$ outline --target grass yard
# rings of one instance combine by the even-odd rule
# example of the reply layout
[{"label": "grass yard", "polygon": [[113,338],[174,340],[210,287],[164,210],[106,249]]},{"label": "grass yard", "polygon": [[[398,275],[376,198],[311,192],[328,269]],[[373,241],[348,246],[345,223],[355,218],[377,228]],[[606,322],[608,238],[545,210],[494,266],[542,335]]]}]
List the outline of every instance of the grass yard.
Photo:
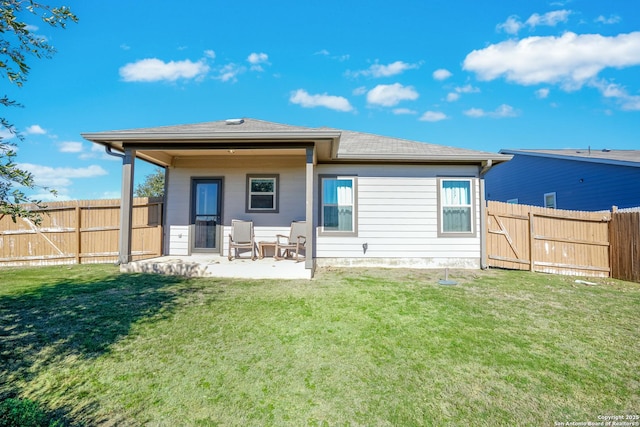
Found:
[{"label": "grass yard", "polygon": [[571,277],[494,270],[453,272],[448,276],[459,283],[455,286],[438,285],[442,272],[413,270],[322,270],[313,281],[261,281],[183,278],[152,275],[122,275],[111,265],[0,269],[0,401],[10,397],[34,401],[58,425],[245,426],[451,426],[554,425],[558,423],[599,422],[603,416],[640,414],[640,284],[595,278],[596,286],[578,283]]}]

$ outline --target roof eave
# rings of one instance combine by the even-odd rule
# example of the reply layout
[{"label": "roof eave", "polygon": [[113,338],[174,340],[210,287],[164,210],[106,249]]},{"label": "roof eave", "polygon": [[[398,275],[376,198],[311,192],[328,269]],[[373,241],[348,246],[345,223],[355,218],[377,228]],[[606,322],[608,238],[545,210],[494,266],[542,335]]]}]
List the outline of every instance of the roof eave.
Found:
[{"label": "roof eave", "polygon": [[338,139],[341,133],[337,131],[307,131],[285,132],[214,132],[161,132],[157,133],[116,131],[112,132],[82,133],[81,136],[86,139],[95,142],[128,142],[137,141],[141,142],[184,141],[199,141],[260,140],[301,140]]},{"label": "roof eave", "polygon": [[496,155],[492,156],[478,155],[454,155],[408,156],[386,155],[382,157],[378,155],[350,155],[341,154],[336,157],[335,160],[355,161],[398,162],[433,163],[481,163],[490,161],[494,164],[510,161],[513,156],[507,155]]}]

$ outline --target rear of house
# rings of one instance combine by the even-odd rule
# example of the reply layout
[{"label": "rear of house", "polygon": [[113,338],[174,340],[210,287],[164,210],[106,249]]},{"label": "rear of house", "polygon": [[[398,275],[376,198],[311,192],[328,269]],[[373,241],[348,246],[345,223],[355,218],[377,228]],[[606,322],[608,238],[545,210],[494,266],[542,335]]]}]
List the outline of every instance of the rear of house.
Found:
[{"label": "rear of house", "polygon": [[492,165],[508,160],[509,156],[437,145],[329,128],[305,128],[247,119],[182,126],[85,134],[85,138],[123,152],[130,151],[133,155],[166,167],[165,254],[184,255],[200,252],[224,255],[228,253],[228,233],[232,219],[252,220],[255,226],[256,241],[273,241],[276,234],[288,234],[291,221],[307,221],[307,268],[312,269],[317,265],[350,266],[388,266],[480,268],[483,246],[483,175]]}]

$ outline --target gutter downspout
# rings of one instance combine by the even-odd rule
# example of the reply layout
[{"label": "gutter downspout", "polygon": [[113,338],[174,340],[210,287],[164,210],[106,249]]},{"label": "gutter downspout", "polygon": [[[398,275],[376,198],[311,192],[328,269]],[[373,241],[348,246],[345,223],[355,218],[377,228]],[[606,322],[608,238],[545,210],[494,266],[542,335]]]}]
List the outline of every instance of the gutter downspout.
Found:
[{"label": "gutter downspout", "polygon": [[113,152],[111,145],[105,145],[105,152],[109,155],[122,159],[122,167],[123,169],[120,214],[120,228],[119,235],[118,258],[116,265],[128,264],[131,260],[131,242],[132,232],[131,225],[132,219],[133,185],[133,174],[135,159],[135,150],[129,150],[123,154]]},{"label": "gutter downspout", "polygon": [[482,162],[479,173],[480,195],[481,203],[480,222],[481,234],[480,232],[481,251],[480,266],[483,271],[489,268],[487,261],[487,228],[486,213],[487,205],[485,195],[485,186],[484,175],[490,170],[493,165],[493,161],[490,159]]},{"label": "gutter downspout", "polygon": [[108,155],[120,158],[121,159],[125,158],[124,154],[118,153],[116,153],[112,151],[112,147],[108,145],[105,145],[105,151]]}]

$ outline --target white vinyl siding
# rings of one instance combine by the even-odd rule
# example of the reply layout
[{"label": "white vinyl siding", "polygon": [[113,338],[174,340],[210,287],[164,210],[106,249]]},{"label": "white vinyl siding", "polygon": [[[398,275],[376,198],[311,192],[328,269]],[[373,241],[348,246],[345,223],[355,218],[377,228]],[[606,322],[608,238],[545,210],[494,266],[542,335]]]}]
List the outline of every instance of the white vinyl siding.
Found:
[{"label": "white vinyl siding", "polygon": [[[328,258],[338,265],[342,263],[358,265],[358,261],[373,258],[390,260],[391,264],[404,264],[407,259],[428,267],[437,267],[443,265],[466,267],[479,266],[480,252],[480,239],[477,233],[464,237],[438,237],[438,175],[469,175],[477,173],[477,168],[469,167],[389,166],[362,166],[342,167],[318,166],[318,174],[329,174],[335,170],[337,174],[349,171],[358,175],[357,221],[359,234],[355,237],[324,236],[320,233],[317,238],[316,256],[320,266],[322,258]],[[478,230],[480,226],[480,216],[477,208],[473,213],[473,229]],[[472,187],[475,206],[479,205],[479,186],[476,182]]]},{"label": "white vinyl siding", "polygon": [[[230,225],[232,219],[253,219],[256,229],[264,227],[274,227],[279,230],[283,228],[287,229],[292,220],[305,220],[305,156],[274,157],[270,156],[252,158],[248,157],[238,164],[224,159],[211,158],[192,161],[178,161],[175,167],[171,167],[168,172],[166,203],[166,227],[167,233],[172,225],[189,225],[191,179],[195,177],[223,178],[222,225]],[[278,202],[279,212],[253,214],[246,212],[246,181],[248,175],[265,174],[278,175],[280,193]],[[170,238],[167,234],[166,243],[165,253],[170,253]],[[275,239],[276,231],[273,234],[262,232],[265,238]],[[227,231],[221,231],[221,239],[227,240]],[[227,241],[218,242],[227,245]]]}]

